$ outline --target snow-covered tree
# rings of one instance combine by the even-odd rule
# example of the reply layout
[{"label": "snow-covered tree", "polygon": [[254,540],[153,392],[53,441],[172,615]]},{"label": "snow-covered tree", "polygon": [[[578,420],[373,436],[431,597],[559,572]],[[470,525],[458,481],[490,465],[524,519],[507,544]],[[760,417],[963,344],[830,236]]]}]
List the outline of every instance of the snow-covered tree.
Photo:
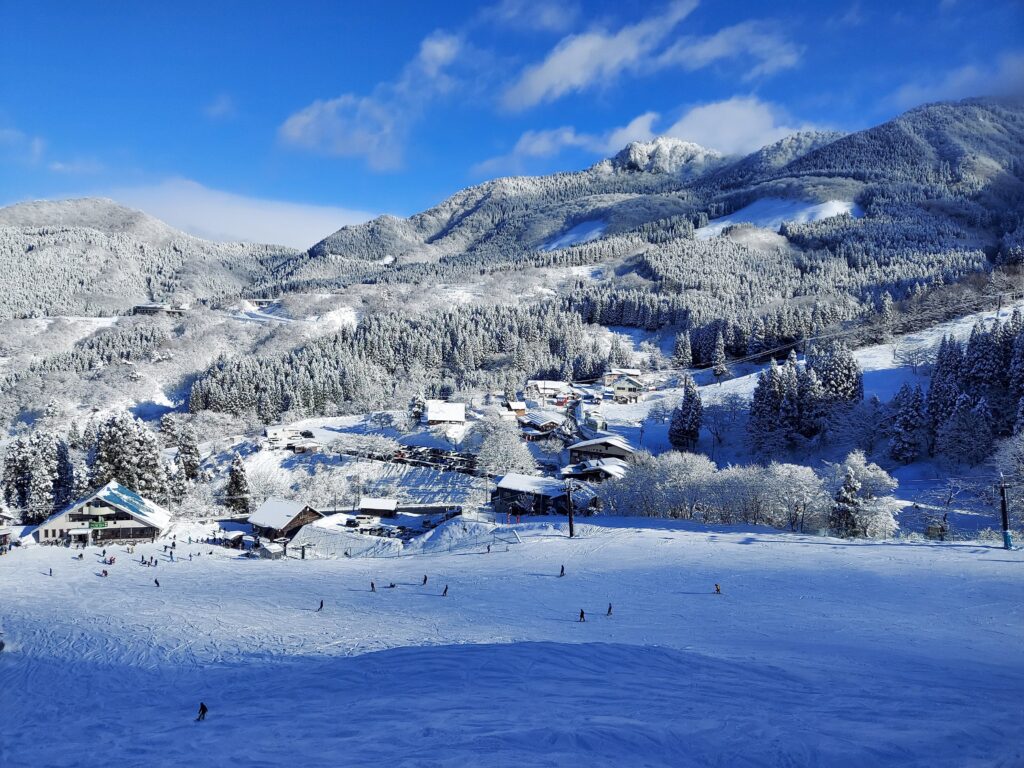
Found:
[{"label": "snow-covered tree", "polygon": [[670,443],[678,450],[693,450],[698,440],[702,421],[703,409],[702,402],[696,384],[689,375],[684,374],[680,382],[682,396],[672,413],[668,435]]},{"label": "snow-covered tree", "polygon": [[527,446],[520,437],[518,429],[514,423],[500,418],[495,418],[482,421],[477,428],[483,434],[477,456],[478,465],[494,474],[516,473],[531,474],[536,473],[536,463]]},{"label": "snow-covered tree", "polygon": [[229,470],[228,479],[224,489],[224,506],[238,514],[249,514],[252,510],[250,489],[243,460],[237,451],[233,456]]}]

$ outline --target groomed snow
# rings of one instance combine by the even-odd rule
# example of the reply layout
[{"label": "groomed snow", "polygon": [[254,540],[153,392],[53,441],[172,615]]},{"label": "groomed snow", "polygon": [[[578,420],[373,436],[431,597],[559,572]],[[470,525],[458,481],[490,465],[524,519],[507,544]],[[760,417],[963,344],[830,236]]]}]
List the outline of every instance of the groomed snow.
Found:
[{"label": "groomed snow", "polygon": [[593,241],[600,238],[606,229],[607,223],[600,219],[580,223],[544,243],[538,250],[547,252]]},{"label": "groomed snow", "polygon": [[[578,539],[568,540],[563,521],[519,525],[519,545],[507,527],[451,524],[431,533],[438,545],[417,556],[327,560],[245,560],[230,551],[185,545],[186,529],[180,527],[174,564],[163,556],[161,543],[138,546],[133,559],[116,546],[117,565],[101,566],[99,549],[77,562],[70,550],[35,546],[0,558],[4,652],[0,653],[0,763],[6,767],[108,765],[280,765],[499,766],[503,765],[678,766],[909,766],[1020,765],[1024,757],[1019,737],[1024,670],[1024,617],[1018,596],[1024,555],[982,545],[851,542],[757,530],[709,529],[667,522],[616,520],[577,524]],[[192,722],[200,700],[210,707],[206,723]],[[138,564],[141,555],[159,557],[157,569]]]},{"label": "groomed snow", "polygon": [[763,198],[726,216],[715,219],[704,227],[698,228],[695,232],[696,239],[705,240],[720,235],[724,229],[735,224],[748,223],[759,227],[776,230],[785,222],[811,222],[848,213],[858,218],[863,215],[858,206],[850,201],[829,200],[823,203],[777,198]]}]

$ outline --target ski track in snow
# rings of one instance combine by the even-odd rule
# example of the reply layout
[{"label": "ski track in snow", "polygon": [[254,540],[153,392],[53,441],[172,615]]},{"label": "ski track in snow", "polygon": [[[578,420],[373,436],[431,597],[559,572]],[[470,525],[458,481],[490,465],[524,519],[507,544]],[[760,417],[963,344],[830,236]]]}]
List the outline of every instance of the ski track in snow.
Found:
[{"label": "ski track in snow", "polygon": [[[1024,610],[1018,596],[1024,555],[983,545],[849,542],[753,529],[717,529],[669,522],[611,519],[578,525],[579,539],[569,541],[563,521],[536,522],[517,527],[524,543],[484,554],[484,547],[458,548],[458,523],[430,556],[381,559],[250,561],[220,549],[183,543],[191,528],[178,524],[177,563],[165,560],[160,545],[139,545],[133,563],[118,545],[116,566],[101,566],[97,549],[78,562],[69,549],[32,546],[0,559],[5,652],[0,653],[0,765],[23,766],[222,764],[241,757],[246,765],[724,765],[785,766],[1018,764],[1024,665]],[[211,707],[207,724],[192,723],[200,699]],[[162,558],[156,569],[137,564],[140,553]],[[189,563],[188,551],[205,553]]]}]

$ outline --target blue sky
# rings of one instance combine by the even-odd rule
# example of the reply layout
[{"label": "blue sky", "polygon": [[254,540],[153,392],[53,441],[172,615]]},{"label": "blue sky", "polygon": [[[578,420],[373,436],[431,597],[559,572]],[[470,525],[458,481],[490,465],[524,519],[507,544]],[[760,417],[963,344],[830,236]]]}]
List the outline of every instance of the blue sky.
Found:
[{"label": "blue sky", "polygon": [[308,245],[340,226],[379,213],[409,214],[430,206],[460,188],[493,176],[584,168],[630,141],[667,133],[730,153],[743,153],[806,126],[854,130],[876,124],[920,103],[1018,88],[1024,80],[1024,4],[1018,0],[932,0],[771,3],[715,0],[662,2],[496,0],[489,4],[455,2],[227,2],[121,3],[36,1],[3,4],[0,18],[0,203],[91,194],[107,195],[201,235]]}]

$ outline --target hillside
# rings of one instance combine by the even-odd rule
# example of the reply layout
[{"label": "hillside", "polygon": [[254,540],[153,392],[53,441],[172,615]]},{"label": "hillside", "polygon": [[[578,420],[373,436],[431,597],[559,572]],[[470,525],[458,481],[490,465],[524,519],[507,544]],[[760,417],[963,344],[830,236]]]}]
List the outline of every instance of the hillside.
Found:
[{"label": "hillside", "polygon": [[66,314],[96,315],[123,312],[136,303],[152,301],[191,301],[235,295],[266,276],[272,265],[295,252],[285,247],[234,243],[216,243],[195,238],[141,212],[126,208],[106,199],[86,198],[73,200],[28,202],[0,209],[0,269],[5,277],[5,289],[0,297],[0,318]]}]

